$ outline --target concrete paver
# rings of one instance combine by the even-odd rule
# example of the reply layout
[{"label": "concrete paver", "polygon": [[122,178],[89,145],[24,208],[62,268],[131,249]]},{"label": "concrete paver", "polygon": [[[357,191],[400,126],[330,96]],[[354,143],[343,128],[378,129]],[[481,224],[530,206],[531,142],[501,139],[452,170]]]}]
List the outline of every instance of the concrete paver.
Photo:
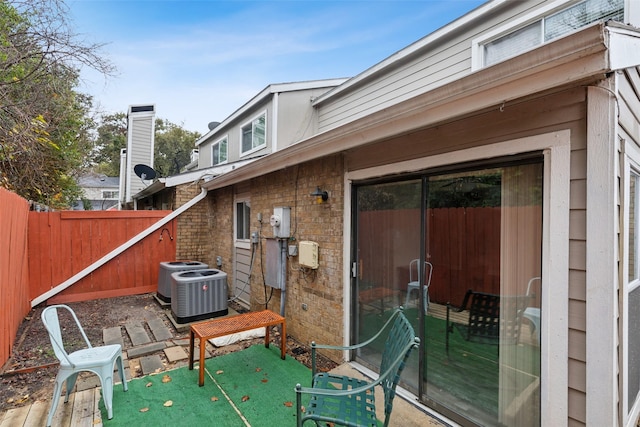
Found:
[{"label": "concrete paver", "polygon": [[124,344],[122,336],[121,327],[117,326],[118,327],[112,327],[103,329],[103,341],[105,345],[120,344],[122,348],[124,348]]},{"label": "concrete paver", "polygon": [[134,323],[129,323],[125,324],[125,328],[133,345],[136,346],[152,342],[141,323],[136,322]]},{"label": "concrete paver", "polygon": [[187,359],[188,355],[184,348],[179,346],[172,346],[174,347],[164,348],[164,352],[169,362],[175,362],[181,360]]},{"label": "concrete paver", "polygon": [[158,317],[154,317],[154,318],[146,320],[156,341],[164,341],[173,338],[173,334],[162,320]]},{"label": "concrete paver", "polygon": [[160,372],[160,371],[164,370],[164,366],[159,355],[150,355],[152,356],[147,356],[140,358],[140,366],[142,370],[143,375],[148,375],[154,373]]},{"label": "concrete paver", "polygon": [[150,343],[129,349],[127,350],[127,354],[129,358],[134,358],[143,356],[151,354],[157,352],[166,348],[166,342],[153,342],[155,343]]}]

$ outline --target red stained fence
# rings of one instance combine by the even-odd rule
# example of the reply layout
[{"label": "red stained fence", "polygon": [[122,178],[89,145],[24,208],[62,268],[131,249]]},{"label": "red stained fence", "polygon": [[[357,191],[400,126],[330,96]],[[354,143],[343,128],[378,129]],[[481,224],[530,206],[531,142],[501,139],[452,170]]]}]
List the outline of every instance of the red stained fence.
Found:
[{"label": "red stained fence", "polygon": [[[67,280],[161,219],[172,211],[63,211],[59,212],[30,212],[28,236],[29,244],[29,265],[30,277],[29,296],[32,300]],[[176,234],[175,220],[165,225],[57,295],[49,299],[47,303],[58,303],[137,294],[156,291],[157,285],[159,262],[175,260],[176,242],[173,238]]]},{"label": "red stained fence", "polygon": [[28,274],[27,233],[29,206],[27,201],[16,195],[0,187],[0,368],[10,356],[17,331],[24,317],[31,309],[28,288],[29,278]]},{"label": "red stained fence", "polygon": [[[68,280],[171,213],[171,211],[90,211],[30,212],[28,201],[0,187],[0,367],[8,360],[20,324],[31,308],[31,301]],[[174,260],[176,251],[176,221],[172,220],[161,227],[48,300],[47,303],[61,303],[152,292],[156,290],[160,262]]]},{"label": "red stained fence", "polygon": [[[432,301],[442,303],[451,302],[460,304],[467,289],[497,293],[500,285],[500,231],[501,209],[490,208],[453,208],[429,209],[427,213],[427,259],[434,267],[429,296]],[[409,261],[419,257],[420,210],[398,210],[361,212],[358,219],[359,275],[364,282],[396,289],[405,289],[409,278]]]}]

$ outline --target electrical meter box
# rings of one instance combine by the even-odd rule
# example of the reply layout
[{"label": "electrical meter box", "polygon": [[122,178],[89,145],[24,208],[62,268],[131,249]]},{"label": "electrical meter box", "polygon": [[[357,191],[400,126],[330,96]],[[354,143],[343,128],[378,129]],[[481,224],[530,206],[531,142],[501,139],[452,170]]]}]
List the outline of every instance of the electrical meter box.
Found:
[{"label": "electrical meter box", "polygon": [[275,238],[286,238],[290,237],[290,207],[275,207],[273,213],[270,218],[270,224],[273,228],[273,233]]},{"label": "electrical meter box", "polygon": [[319,267],[318,256],[318,243],[310,241],[300,241],[298,250],[299,260],[299,265],[313,269],[317,269]]}]

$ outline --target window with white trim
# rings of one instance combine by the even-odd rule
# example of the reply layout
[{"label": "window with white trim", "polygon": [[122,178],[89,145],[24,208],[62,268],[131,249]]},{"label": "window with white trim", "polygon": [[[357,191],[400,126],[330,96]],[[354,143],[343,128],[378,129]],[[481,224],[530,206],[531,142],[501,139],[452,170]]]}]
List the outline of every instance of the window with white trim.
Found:
[{"label": "window with white trim", "polygon": [[225,163],[228,161],[228,136],[226,136],[214,143],[212,147],[212,160],[211,164],[214,165]]},{"label": "window with white trim", "polygon": [[250,204],[248,200],[241,201],[236,201],[235,224],[236,232],[235,234],[236,240],[243,241],[248,241],[250,237]]},{"label": "window with white trim", "polygon": [[529,21],[526,25],[509,32],[481,45],[484,66],[491,65],[526,51],[586,26],[594,22],[608,20],[624,21],[624,0],[584,0],[569,7],[546,16],[541,17],[533,22]]},{"label": "window with white trim", "polygon": [[[640,201],[638,184],[640,183],[640,173],[636,170],[632,168],[629,173],[628,180],[628,212],[627,216],[628,228],[628,251],[627,255],[628,273],[627,297],[628,299],[628,331],[632,330],[637,331],[640,326],[640,290],[638,262],[638,202]],[[628,349],[628,367],[629,371],[628,380],[628,400],[627,404],[631,406],[640,391],[640,340],[637,334],[628,333],[627,341]]]},{"label": "window with white trim", "polygon": [[241,154],[246,154],[256,150],[266,145],[266,111],[241,127]]}]

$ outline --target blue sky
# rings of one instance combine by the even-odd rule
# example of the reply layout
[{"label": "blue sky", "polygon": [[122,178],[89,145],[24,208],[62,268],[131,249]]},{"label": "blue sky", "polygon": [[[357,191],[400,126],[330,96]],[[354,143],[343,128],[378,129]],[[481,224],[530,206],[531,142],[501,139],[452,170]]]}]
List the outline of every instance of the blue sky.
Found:
[{"label": "blue sky", "polygon": [[154,103],[158,117],[167,119],[189,130],[206,133],[208,122],[223,120],[269,84],[354,76],[482,4],[487,0],[353,0],[333,1],[311,0],[250,1],[183,0],[67,0],[74,31],[90,42],[108,43],[102,51],[118,69],[117,76],[106,80],[95,72],[84,70],[81,90],[94,96],[94,103],[104,112],[125,112],[130,104]]}]

